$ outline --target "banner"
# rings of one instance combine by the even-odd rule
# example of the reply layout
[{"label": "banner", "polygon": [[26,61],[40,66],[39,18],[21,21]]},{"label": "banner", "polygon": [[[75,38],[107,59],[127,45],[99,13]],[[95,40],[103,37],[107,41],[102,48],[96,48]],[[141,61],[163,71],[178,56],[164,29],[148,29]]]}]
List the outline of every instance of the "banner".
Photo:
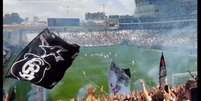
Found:
[{"label": "banner", "polygon": [[164,58],[163,53],[162,53],[160,61],[160,65],[159,69],[160,67],[159,72],[159,83],[160,87],[164,87],[164,86],[166,82],[166,78],[167,74],[165,61]]},{"label": "banner", "polygon": [[18,55],[8,72],[6,77],[13,78],[20,80],[30,81],[30,82],[43,87],[50,89],[54,87],[63,77],[65,72],[71,65],[76,56],[78,55],[80,46],[79,46],[75,44],[70,44],[66,42],[53,33],[51,32],[47,29],[45,29],[28,44]]},{"label": "banner", "polygon": [[130,93],[130,77],[131,77],[130,73],[130,69],[122,69],[117,66],[116,65],[114,62],[112,62],[109,70],[108,79],[110,94],[110,95],[114,94],[114,95],[118,94],[119,95],[129,95]]}]

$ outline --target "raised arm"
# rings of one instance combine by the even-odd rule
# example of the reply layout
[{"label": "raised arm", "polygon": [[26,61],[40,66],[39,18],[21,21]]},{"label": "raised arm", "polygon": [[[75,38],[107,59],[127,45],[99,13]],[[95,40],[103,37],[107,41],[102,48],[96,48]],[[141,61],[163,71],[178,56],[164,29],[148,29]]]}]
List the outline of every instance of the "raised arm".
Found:
[{"label": "raised arm", "polygon": [[143,80],[140,80],[141,85],[143,93],[144,93],[146,100],[147,101],[151,101],[152,99],[148,94],[147,89],[146,91],[145,85]]}]

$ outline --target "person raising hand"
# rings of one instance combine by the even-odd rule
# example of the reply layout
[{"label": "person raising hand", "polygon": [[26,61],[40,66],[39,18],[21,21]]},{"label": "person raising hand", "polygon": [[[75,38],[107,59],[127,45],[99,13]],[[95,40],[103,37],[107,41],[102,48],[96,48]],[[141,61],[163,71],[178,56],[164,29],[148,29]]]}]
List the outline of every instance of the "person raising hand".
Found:
[{"label": "person raising hand", "polygon": [[145,97],[146,101],[152,101],[152,98],[149,96],[147,91],[145,87],[144,80],[140,79],[140,81],[143,93]]}]

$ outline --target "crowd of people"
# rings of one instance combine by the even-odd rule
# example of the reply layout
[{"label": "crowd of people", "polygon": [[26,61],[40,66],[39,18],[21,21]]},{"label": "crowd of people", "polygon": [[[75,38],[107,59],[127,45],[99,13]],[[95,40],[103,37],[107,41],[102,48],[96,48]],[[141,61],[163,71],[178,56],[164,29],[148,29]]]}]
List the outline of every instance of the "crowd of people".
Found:
[{"label": "crowd of people", "polygon": [[[145,30],[147,31],[141,30],[117,30],[113,31],[94,31],[88,32],[90,31],[84,32],[60,32],[56,32],[61,38],[70,43],[75,43],[83,47],[103,46],[108,46],[120,44],[126,41],[131,45],[135,45],[135,46],[147,48],[162,49],[170,49],[175,48],[179,49],[186,50],[191,53],[196,53],[197,45],[196,40],[197,40],[195,32],[182,32],[174,31],[170,33],[161,31],[159,30],[156,31],[152,30]],[[31,32],[26,34],[22,37],[25,37],[25,40],[21,40],[16,37],[11,38],[11,36],[15,36],[16,33],[11,34],[10,37],[5,37],[4,39],[9,42],[8,43],[13,45],[25,43],[29,43],[38,33]],[[14,40],[18,40],[21,42],[10,43],[9,39],[10,40],[13,40],[13,38],[17,38]]]},{"label": "crowd of people", "polygon": [[191,36],[190,38],[189,35],[181,32],[182,33],[168,34],[162,34],[159,32],[149,31],[135,30],[137,31],[131,30],[121,30],[119,31],[112,31],[88,32],[60,32],[60,36],[69,42],[76,43],[82,46],[106,46],[111,45],[118,44],[125,40],[129,41],[130,44],[132,44],[143,47],[152,48],[156,48],[165,46],[166,47],[177,47],[181,45],[184,46],[182,45],[192,46],[193,43],[195,38]]},{"label": "crowd of people", "polygon": [[99,91],[98,95],[95,89],[92,85],[88,85],[87,94],[88,95],[84,98],[74,98],[70,100],[72,101],[198,101],[198,100],[197,92],[195,94],[195,89],[197,90],[197,81],[195,80],[189,80],[183,85],[178,85],[174,87],[169,87],[169,85],[167,84],[163,86],[165,87],[154,87],[148,90],[146,89],[145,84],[143,80],[140,80],[142,90],[138,92],[134,90],[135,91],[132,91],[130,95],[120,95],[116,94],[108,95],[104,93],[103,87],[100,88],[100,93]]},{"label": "crowd of people", "polygon": [[[68,41],[69,42],[76,43],[82,46],[106,46],[110,45],[119,44],[124,40],[130,41],[128,42],[130,43],[139,46],[151,48],[155,46],[165,45],[167,47],[170,45],[184,45],[191,46],[192,42],[194,41],[193,37],[181,36],[176,37],[172,36],[160,35],[156,33],[152,34],[153,33],[148,33],[141,31],[110,31],[108,32],[76,32],[72,33],[72,32],[67,33],[67,32],[58,34],[63,38],[63,39]],[[116,95],[118,94],[109,95],[104,93],[103,86],[101,89],[98,95],[95,89],[92,85],[89,85],[87,91],[87,96],[84,98],[74,98],[70,100],[75,101],[195,101],[191,99],[198,93],[193,93],[193,92],[197,87],[197,82],[194,80],[190,80],[184,85],[180,85],[172,87],[169,87],[169,85],[165,85],[164,87],[154,87],[150,89],[146,90],[145,84],[143,80],[141,80],[141,87],[142,87],[141,91],[132,91],[130,95]],[[4,99],[4,101],[11,101],[7,99],[9,98],[7,94],[5,94]],[[169,88],[167,89],[165,91],[165,88]]]}]

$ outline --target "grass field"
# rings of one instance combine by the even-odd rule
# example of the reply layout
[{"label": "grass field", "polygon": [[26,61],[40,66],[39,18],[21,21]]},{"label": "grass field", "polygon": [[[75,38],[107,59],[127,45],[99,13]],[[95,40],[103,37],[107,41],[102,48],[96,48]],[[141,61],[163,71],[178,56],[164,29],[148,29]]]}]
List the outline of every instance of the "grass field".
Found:
[{"label": "grass field", "polygon": [[[132,73],[131,85],[131,89],[137,89],[134,85],[135,81],[141,78],[146,81],[147,86],[155,86],[157,83],[158,77],[159,63],[161,54],[160,50],[140,48],[134,46],[118,45],[113,46],[101,47],[81,47],[80,53],[73,63],[71,67],[67,70],[62,80],[52,89],[48,91],[48,101],[56,101],[58,98],[64,101],[68,101],[68,99],[76,96],[80,88],[89,83],[94,84],[98,86],[103,85],[106,92],[108,92],[107,75],[107,71],[109,67],[112,60],[116,62],[120,67],[125,68],[130,68]],[[197,71],[196,62],[197,61],[196,57],[185,55],[187,54],[178,54],[181,52],[173,50],[175,51],[163,51],[167,67],[168,75],[170,79],[173,73],[185,72],[189,70],[192,71]],[[28,83],[20,82],[28,86],[19,86],[17,90],[18,95],[17,96],[20,101],[23,101],[23,94],[26,94],[29,88]],[[83,74],[85,71],[86,75]]]}]

